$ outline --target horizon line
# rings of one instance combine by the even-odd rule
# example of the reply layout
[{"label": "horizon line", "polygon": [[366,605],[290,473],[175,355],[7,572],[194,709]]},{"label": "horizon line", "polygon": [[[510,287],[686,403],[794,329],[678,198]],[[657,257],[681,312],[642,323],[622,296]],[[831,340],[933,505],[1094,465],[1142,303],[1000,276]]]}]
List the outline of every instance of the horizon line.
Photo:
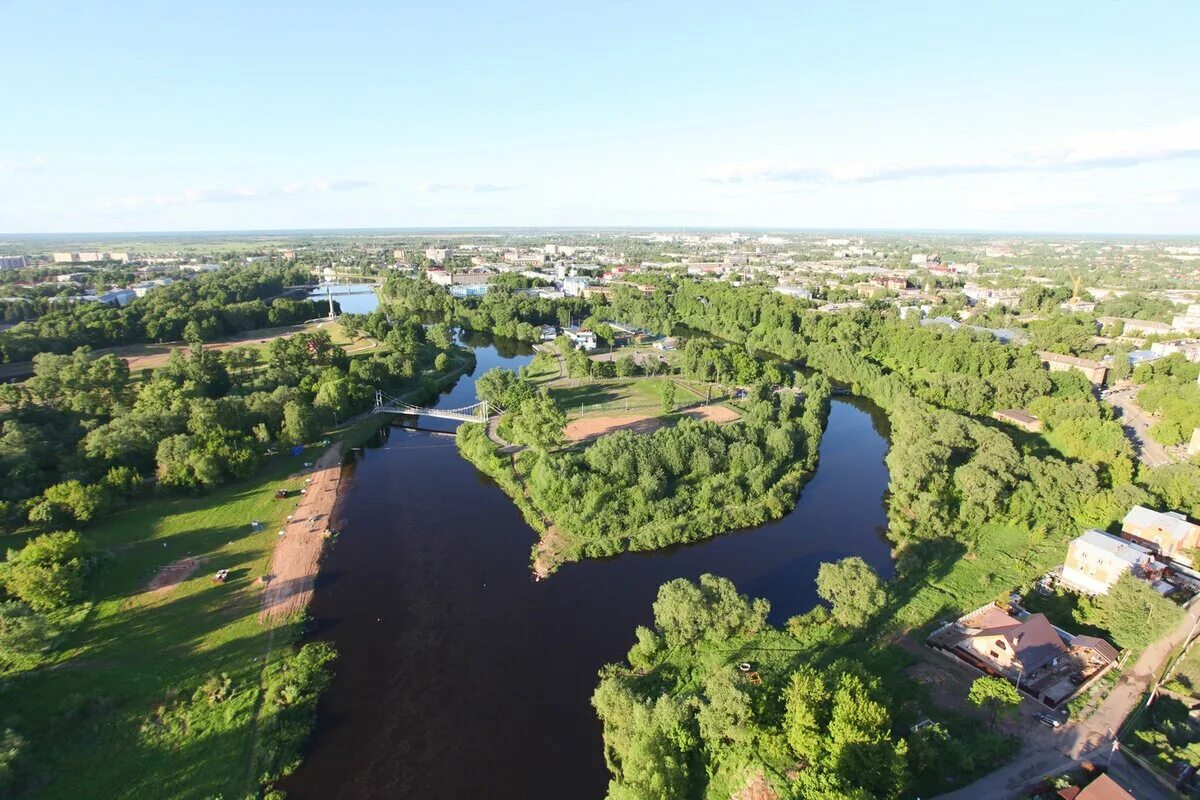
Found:
[{"label": "horizon line", "polygon": [[295,228],[244,228],[62,231],[0,232],[0,241],[11,239],[79,237],[186,236],[245,235],[382,234],[391,233],[418,234],[517,232],[604,232],[673,233],[706,232],[805,233],[912,234],[950,236],[1018,236],[1041,237],[1055,236],[1099,238],[1112,237],[1157,239],[1200,238],[1200,231],[1188,233],[1174,233],[1139,231],[1035,230],[972,228],[815,226],[807,227],[716,225],[606,225],[490,225],[319,227]]}]

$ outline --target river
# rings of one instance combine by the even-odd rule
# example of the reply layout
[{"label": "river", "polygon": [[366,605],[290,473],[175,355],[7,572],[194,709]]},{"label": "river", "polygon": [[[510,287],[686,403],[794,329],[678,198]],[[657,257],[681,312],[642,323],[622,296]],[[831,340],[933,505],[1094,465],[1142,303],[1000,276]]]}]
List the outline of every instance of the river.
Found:
[{"label": "river", "polygon": [[[820,465],[791,514],[767,526],[661,551],[567,565],[545,582],[533,582],[528,563],[535,536],[505,494],[458,455],[451,437],[394,427],[386,430],[379,446],[362,450],[343,504],[343,534],[324,560],[311,612],[316,624],[311,638],[332,641],[340,652],[335,680],[321,700],[317,727],[303,765],[283,786],[290,798],[369,798],[547,800],[600,798],[607,784],[600,725],[589,702],[601,664],[621,660],[633,642],[635,626],[651,622],[651,605],[662,582],[709,572],[731,578],[743,593],[769,598],[776,625],[816,603],[814,580],[820,563],[858,554],[886,577],[893,571],[884,531],[886,420],[874,406],[858,400],[834,399],[821,449]],[[497,364],[514,369],[531,358],[527,351],[469,339],[479,362],[440,402],[451,408],[474,401],[474,376]]]}]

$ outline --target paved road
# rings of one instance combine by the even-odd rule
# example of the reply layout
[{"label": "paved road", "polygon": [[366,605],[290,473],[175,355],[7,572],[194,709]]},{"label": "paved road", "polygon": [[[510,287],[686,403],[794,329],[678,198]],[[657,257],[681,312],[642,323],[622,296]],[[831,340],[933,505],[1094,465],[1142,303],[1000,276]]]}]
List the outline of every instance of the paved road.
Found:
[{"label": "paved road", "polygon": [[[1046,729],[1026,739],[1020,753],[1014,761],[965,788],[940,796],[940,800],[1010,800],[1021,795],[1022,791],[1045,776],[1056,774],[1087,758],[1103,762],[1108,759],[1114,734],[1149,689],[1152,682],[1164,667],[1171,652],[1193,632],[1200,617],[1200,602],[1191,605],[1179,626],[1144,652],[1131,669],[1127,670],[1096,711],[1084,721],[1071,723],[1058,730]],[[1022,703],[1022,714],[1028,713],[1025,708],[1033,701]]]},{"label": "paved road", "polygon": [[1174,463],[1176,459],[1160,444],[1150,437],[1148,431],[1153,421],[1136,403],[1135,396],[1139,387],[1133,386],[1126,388],[1112,390],[1104,398],[1118,410],[1118,417],[1140,460],[1148,466],[1158,466]]}]

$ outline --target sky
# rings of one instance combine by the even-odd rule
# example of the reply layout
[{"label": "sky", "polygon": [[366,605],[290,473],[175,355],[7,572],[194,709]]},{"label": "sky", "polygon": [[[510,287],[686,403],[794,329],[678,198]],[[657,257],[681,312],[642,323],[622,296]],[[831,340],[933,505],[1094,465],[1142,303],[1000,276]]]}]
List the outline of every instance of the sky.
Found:
[{"label": "sky", "polygon": [[1200,2],[801,2],[406,2],[62,2],[58,0],[0,0],[0,29],[6,32],[0,64],[0,233],[461,226],[659,226],[1033,231],[1200,235]]}]

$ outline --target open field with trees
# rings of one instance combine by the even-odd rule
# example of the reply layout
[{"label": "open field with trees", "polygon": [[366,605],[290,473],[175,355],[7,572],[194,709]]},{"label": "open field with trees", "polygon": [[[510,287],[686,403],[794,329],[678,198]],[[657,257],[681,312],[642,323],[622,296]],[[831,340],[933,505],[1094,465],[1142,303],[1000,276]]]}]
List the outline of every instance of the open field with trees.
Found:
[{"label": "open field with trees", "polygon": [[[326,658],[313,649],[300,656],[293,646],[302,620],[291,620],[276,629],[259,625],[260,579],[267,571],[277,532],[294,503],[272,498],[276,487],[302,488],[301,466],[312,450],[300,456],[276,456],[253,476],[199,497],[144,498],[88,529],[82,553],[88,575],[73,598],[45,613],[46,635],[6,640],[1,650],[0,699],[5,710],[3,724],[24,742],[12,764],[12,795],[45,798],[247,796],[296,761],[323,677],[313,665]],[[157,590],[147,588],[158,572],[182,559],[199,559],[199,567],[176,585]],[[214,583],[210,577],[219,568],[231,571],[225,584]],[[286,702],[277,693],[282,681],[290,685]]]},{"label": "open field with trees", "polygon": [[[34,374],[24,385],[4,385],[0,415],[0,465],[9,479],[0,490],[0,546],[8,552],[0,567],[0,735],[5,743],[0,793],[17,797],[254,797],[295,766],[335,654],[323,645],[295,646],[303,619],[260,623],[262,584],[281,525],[296,501],[275,499],[275,489],[300,492],[305,459],[316,460],[317,450],[281,456],[329,435],[344,437],[346,447],[360,444],[380,425],[380,419],[355,419],[371,403],[376,386],[420,403],[474,362],[470,353],[454,346],[447,328],[375,314],[343,317],[339,340],[368,336],[381,345],[351,356],[325,328],[283,336],[257,349],[177,349],[146,380],[134,383],[124,360],[81,347],[68,354],[41,353],[34,358]],[[223,583],[211,579],[217,570],[229,570]]]}]

